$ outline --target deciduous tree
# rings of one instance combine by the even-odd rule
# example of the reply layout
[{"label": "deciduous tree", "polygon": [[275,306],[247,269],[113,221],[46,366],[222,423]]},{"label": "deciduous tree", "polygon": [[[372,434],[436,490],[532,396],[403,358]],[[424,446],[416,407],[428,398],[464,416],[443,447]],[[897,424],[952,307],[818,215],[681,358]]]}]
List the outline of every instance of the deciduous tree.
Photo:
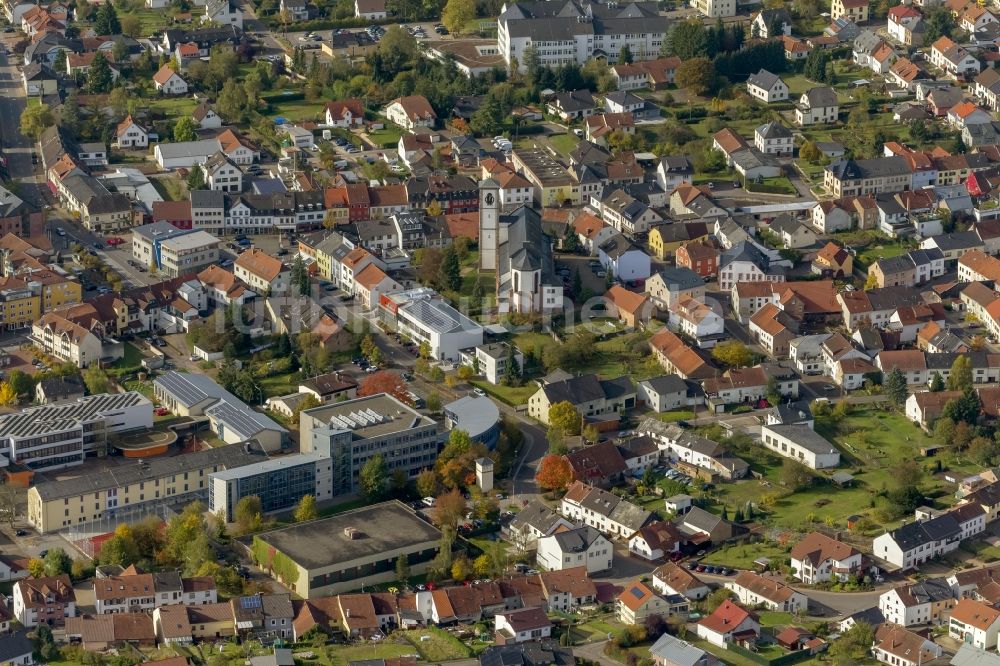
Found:
[{"label": "deciduous tree", "polygon": [[464,517],[467,511],[465,498],[458,489],[454,489],[437,497],[432,513],[432,520],[439,528],[448,527],[454,529]]},{"label": "deciduous tree", "polygon": [[548,416],[548,422],[549,426],[561,429],[564,434],[569,435],[576,435],[580,434],[582,423],[582,418],[570,401],[561,401],[550,406]]},{"label": "deciduous tree", "polygon": [[29,106],[22,113],[19,127],[22,134],[37,140],[45,130],[55,124],[55,120],[52,112],[49,106],[45,103],[34,106]]},{"label": "deciduous tree", "polygon": [[307,494],[302,497],[297,506],[294,513],[294,520],[297,522],[305,522],[318,518],[318,512],[315,497],[311,494]]},{"label": "deciduous tree", "polygon": [[703,96],[715,89],[716,81],[716,72],[712,61],[704,57],[697,57],[683,61],[677,70],[676,75],[677,84],[681,87],[686,89],[694,95]]},{"label": "deciduous tree", "polygon": [[783,461],[779,474],[779,479],[782,485],[793,490],[800,490],[812,484],[814,477],[812,472],[804,465],[797,461],[785,458]]},{"label": "deciduous tree", "polygon": [[83,376],[84,383],[90,395],[108,393],[110,388],[110,381],[104,371],[96,364],[90,366],[84,371]]},{"label": "deciduous tree", "polygon": [[744,367],[750,365],[753,359],[753,355],[746,345],[736,340],[730,340],[717,345],[713,348],[712,355],[715,359],[727,366],[732,367]]},{"label": "deciduous tree", "polygon": [[539,465],[536,480],[539,486],[545,490],[552,491],[561,491],[566,489],[573,480],[572,468],[567,460],[562,456],[550,454],[543,458]]},{"label": "deciduous tree", "polygon": [[173,140],[176,142],[184,142],[193,141],[197,138],[195,122],[192,117],[188,115],[184,115],[179,118],[174,125],[173,130]]},{"label": "deciduous tree", "polygon": [[388,480],[388,468],[382,455],[379,453],[369,459],[361,468],[359,479],[362,493],[369,502],[375,502],[383,498],[386,488]]},{"label": "deciduous tree", "polygon": [[18,400],[17,394],[10,382],[6,381],[2,381],[0,384],[0,406],[8,407],[17,404]]},{"label": "deciduous tree", "polygon": [[408,390],[399,373],[387,370],[382,370],[369,375],[360,381],[357,392],[358,397],[362,397],[385,393],[389,394],[405,403],[409,404]]},{"label": "deciduous tree", "polygon": [[971,361],[968,355],[958,355],[952,364],[947,382],[948,389],[961,391],[973,385],[973,377]]},{"label": "deciduous tree", "polygon": [[474,0],[449,0],[442,11],[442,22],[450,32],[458,34],[465,32],[466,25],[476,18],[476,6]]}]

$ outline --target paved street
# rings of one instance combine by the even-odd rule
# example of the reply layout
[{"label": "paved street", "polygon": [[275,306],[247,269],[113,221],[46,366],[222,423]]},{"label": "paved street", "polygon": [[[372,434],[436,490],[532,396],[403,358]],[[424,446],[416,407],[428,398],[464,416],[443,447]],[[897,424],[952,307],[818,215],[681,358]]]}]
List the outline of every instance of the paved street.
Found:
[{"label": "paved street", "polygon": [[[19,119],[27,104],[14,56],[0,55],[0,147],[7,160],[7,170],[12,180],[32,178],[36,172],[31,160],[33,150],[32,141],[19,132]],[[36,181],[19,185],[17,195],[39,207],[44,204]],[[6,43],[11,43],[7,38]]]}]

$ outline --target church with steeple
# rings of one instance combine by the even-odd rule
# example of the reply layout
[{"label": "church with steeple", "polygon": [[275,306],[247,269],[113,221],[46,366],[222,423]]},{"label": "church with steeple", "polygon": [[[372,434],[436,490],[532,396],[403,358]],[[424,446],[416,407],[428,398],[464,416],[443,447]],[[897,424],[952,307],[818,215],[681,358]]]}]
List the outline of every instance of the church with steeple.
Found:
[{"label": "church with steeple", "polygon": [[542,231],[540,214],[531,207],[522,205],[503,213],[500,203],[500,185],[492,177],[480,182],[479,231],[480,271],[495,271],[497,304],[500,312],[540,312],[560,309],[564,306],[563,282],[555,273],[552,251],[554,241]]}]

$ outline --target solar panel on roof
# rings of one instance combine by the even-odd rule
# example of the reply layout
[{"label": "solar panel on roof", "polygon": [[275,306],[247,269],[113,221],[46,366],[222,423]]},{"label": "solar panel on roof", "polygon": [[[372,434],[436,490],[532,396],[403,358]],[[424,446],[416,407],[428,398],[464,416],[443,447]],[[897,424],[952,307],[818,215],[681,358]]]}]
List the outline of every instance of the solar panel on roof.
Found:
[{"label": "solar panel on roof", "polygon": [[256,596],[251,596],[247,597],[241,597],[240,601],[242,609],[257,609],[261,607],[261,598]]},{"label": "solar panel on roof", "polygon": [[644,596],[644,592],[638,587],[634,587],[630,590],[631,594],[637,598],[640,598]]}]

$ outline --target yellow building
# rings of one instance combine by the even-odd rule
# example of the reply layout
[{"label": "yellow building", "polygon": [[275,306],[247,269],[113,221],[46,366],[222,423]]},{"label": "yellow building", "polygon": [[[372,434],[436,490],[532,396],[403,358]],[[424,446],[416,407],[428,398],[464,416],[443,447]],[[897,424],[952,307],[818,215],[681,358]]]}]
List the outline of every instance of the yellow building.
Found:
[{"label": "yellow building", "polygon": [[651,228],[648,235],[649,252],[659,260],[665,260],[673,256],[678,248],[691,242],[705,238],[708,234],[708,229],[706,224],[702,222],[693,222],[689,223],[677,223],[658,225]]},{"label": "yellow building", "polygon": [[559,207],[568,202],[572,205],[579,205],[581,201],[580,187],[576,178],[561,164],[549,154],[541,150],[531,150],[519,151],[515,150],[512,154],[512,161],[516,170],[524,175],[536,188],[539,203],[544,207]]},{"label": "yellow building", "polygon": [[30,327],[37,320],[41,317],[41,307],[39,295],[35,293],[27,283],[18,278],[7,277],[0,279],[0,325],[6,330],[13,330]]},{"label": "yellow building", "polygon": [[59,274],[51,270],[31,272],[30,276],[22,275],[40,296],[42,312],[48,312],[57,307],[81,302],[83,293],[80,283],[76,280]]},{"label": "yellow building", "polygon": [[262,454],[247,452],[243,446],[226,446],[167,458],[156,458],[131,465],[113,467],[115,471],[98,471],[82,477],[57,480],[43,480],[28,490],[28,522],[41,533],[56,531],[66,527],[101,519],[110,511],[121,512],[125,509],[159,505],[165,502],[180,503],[207,496],[211,473],[259,462],[265,459]]}]

